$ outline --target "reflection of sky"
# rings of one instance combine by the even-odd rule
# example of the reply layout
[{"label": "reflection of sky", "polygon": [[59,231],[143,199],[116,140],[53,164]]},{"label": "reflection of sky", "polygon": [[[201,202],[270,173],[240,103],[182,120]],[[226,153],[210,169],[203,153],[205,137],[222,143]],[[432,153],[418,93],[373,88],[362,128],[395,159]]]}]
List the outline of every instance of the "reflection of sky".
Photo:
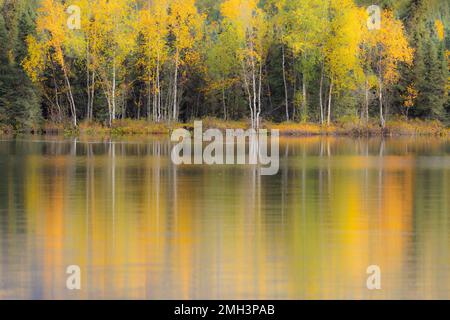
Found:
[{"label": "reflection of sky", "polygon": [[[450,298],[449,235],[450,218],[448,142],[426,140],[364,140],[310,138],[306,139],[281,139],[280,173],[276,176],[260,176],[246,166],[173,166],[169,160],[170,146],[166,141],[154,140],[113,144],[60,141],[0,141],[0,298],[60,299],[65,298],[219,299],[223,298],[266,299]],[[74,264],[80,265],[82,272],[82,292],[72,292],[65,289],[65,267]],[[382,271],[382,291],[369,292],[366,287],[366,267],[378,264]]]}]

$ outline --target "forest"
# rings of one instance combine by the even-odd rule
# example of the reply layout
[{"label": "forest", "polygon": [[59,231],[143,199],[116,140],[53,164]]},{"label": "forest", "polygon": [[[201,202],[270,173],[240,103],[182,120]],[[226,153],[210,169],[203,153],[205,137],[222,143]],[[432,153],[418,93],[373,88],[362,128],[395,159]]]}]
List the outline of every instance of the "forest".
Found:
[{"label": "forest", "polygon": [[347,119],[384,128],[390,119],[436,121],[447,127],[450,121],[450,35],[450,2],[443,0],[364,1],[360,0],[165,0],[0,0],[0,128],[18,131],[36,130],[46,122],[74,128],[87,123],[95,123],[107,127],[125,119],[162,123],[188,122],[194,119],[215,118],[230,121],[244,120],[253,128],[260,128],[264,122],[309,123],[328,126],[341,119]]}]

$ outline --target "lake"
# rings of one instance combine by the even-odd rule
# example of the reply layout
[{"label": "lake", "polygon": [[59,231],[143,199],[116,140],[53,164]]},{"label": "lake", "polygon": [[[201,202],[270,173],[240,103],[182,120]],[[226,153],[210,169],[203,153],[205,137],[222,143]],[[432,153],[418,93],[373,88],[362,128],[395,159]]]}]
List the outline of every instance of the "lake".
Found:
[{"label": "lake", "polygon": [[[166,137],[119,139],[115,141],[26,136],[0,139],[0,299],[337,299],[450,299],[450,140],[429,138],[338,138],[332,137],[280,138],[280,170],[276,176],[260,176],[255,165],[224,166],[190,165],[174,166],[170,157],[172,145]],[[66,289],[66,268],[71,265],[81,266],[81,291]],[[381,290],[368,290],[366,269],[372,265],[379,266],[381,273]]]}]

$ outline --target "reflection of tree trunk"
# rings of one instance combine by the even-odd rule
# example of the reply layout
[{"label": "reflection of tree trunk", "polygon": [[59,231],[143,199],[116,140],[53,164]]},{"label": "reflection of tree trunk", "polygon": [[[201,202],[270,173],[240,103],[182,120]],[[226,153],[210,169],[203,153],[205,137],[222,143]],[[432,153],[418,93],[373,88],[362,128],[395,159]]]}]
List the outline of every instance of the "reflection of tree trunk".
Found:
[{"label": "reflection of tree trunk", "polygon": [[112,235],[113,239],[113,245],[114,243],[115,233],[116,211],[116,145],[114,142],[110,141],[110,146],[111,168],[111,204],[112,220],[113,224],[112,227],[113,231]]},{"label": "reflection of tree trunk", "polygon": [[153,167],[154,173],[154,186],[156,186],[156,203],[157,225],[157,230],[159,230],[160,207],[160,197],[161,175],[161,143],[157,140],[154,145],[154,147],[156,143],[156,152],[154,152],[153,157],[157,158],[155,167],[154,165]]},{"label": "reflection of tree trunk", "polygon": [[301,197],[302,197],[301,205],[302,207],[301,212],[302,210],[302,217],[303,221],[305,221],[307,212],[306,211],[306,205],[307,201],[306,196],[306,165],[307,161],[306,148],[307,147],[303,146],[302,157],[303,158],[302,165],[302,183],[301,181],[302,188],[301,186],[302,193]]},{"label": "reflection of tree trunk", "polygon": [[284,163],[282,175],[282,222],[284,223],[285,219],[287,203],[288,199],[287,198],[289,175],[289,165],[288,167],[289,161],[288,163],[289,155],[289,144],[286,144],[285,151],[284,160],[283,158]]},{"label": "reflection of tree trunk", "polygon": [[384,155],[385,141],[383,137],[380,146],[379,154],[380,162],[379,160],[378,180],[378,199],[379,213],[381,214],[383,211],[383,190],[386,190],[383,186],[383,171],[384,173],[383,166],[383,159]]},{"label": "reflection of tree trunk", "polygon": [[70,153],[72,157],[76,157],[77,153],[77,138],[73,139],[70,150]]},{"label": "reflection of tree trunk", "polygon": [[86,176],[86,215],[85,222],[87,233],[86,240],[89,245],[90,243],[90,219],[92,208],[92,204],[95,197],[94,191],[95,191],[94,185],[95,181],[95,172],[93,162],[93,155],[92,144],[88,143],[87,145]]},{"label": "reflection of tree trunk", "polygon": [[287,81],[286,77],[285,58],[285,48],[283,44],[282,46],[282,68],[284,87],[285,95],[285,99],[286,117],[286,121],[290,121],[289,112],[288,93]]}]

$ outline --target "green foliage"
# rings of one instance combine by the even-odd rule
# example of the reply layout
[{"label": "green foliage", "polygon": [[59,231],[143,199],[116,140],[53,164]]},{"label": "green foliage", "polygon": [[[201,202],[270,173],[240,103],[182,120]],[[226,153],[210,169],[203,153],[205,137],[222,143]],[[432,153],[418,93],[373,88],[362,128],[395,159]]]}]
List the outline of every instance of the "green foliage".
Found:
[{"label": "green foliage", "polygon": [[449,36],[448,21],[450,17],[448,14],[449,10],[449,6],[448,2],[415,0],[410,2],[410,4],[405,15],[405,21],[407,25],[411,40],[415,45],[416,50],[413,67],[409,72],[405,72],[404,78],[415,84],[418,94],[415,105],[411,110],[410,115],[423,118],[447,120],[449,115],[445,108],[449,98],[446,88],[449,75],[446,54],[446,49],[445,39],[439,39],[437,32],[435,23],[436,19],[447,23],[447,29],[446,36],[448,42]]},{"label": "green foliage", "polygon": [[12,126],[15,130],[22,131],[36,128],[41,119],[40,98],[36,91],[36,89],[20,67],[20,62],[26,53],[25,36],[33,32],[33,26],[32,19],[34,10],[33,1],[18,1],[16,2],[5,2],[0,8],[0,42],[2,45],[0,48],[0,124]]},{"label": "green foliage", "polygon": [[[260,119],[326,122],[328,115],[331,121],[344,117],[362,117],[366,112],[372,119],[403,117],[450,121],[449,81],[450,37],[450,3],[445,0],[382,0],[377,2],[383,9],[382,31],[369,33],[366,26],[366,7],[374,3],[370,0],[188,0],[122,0],[113,2],[105,0],[0,0],[0,127],[24,130],[36,127],[42,119],[66,124],[71,117],[76,128],[78,119],[112,124],[127,117],[167,122],[208,116],[239,120],[250,118],[259,126]],[[66,30],[66,7],[74,3],[81,7],[81,30]]]}]

